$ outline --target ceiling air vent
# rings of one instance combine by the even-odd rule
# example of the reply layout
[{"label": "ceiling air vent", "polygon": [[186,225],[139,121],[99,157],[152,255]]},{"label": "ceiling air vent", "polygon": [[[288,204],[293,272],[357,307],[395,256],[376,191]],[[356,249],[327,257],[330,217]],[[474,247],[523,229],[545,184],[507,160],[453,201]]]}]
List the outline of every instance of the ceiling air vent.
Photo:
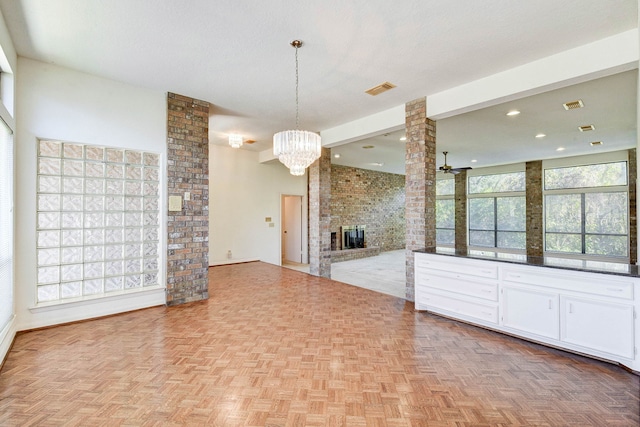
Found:
[{"label": "ceiling air vent", "polygon": [[589,143],[591,144],[589,145],[594,146],[598,146],[603,145],[603,142],[601,141],[594,141]]},{"label": "ceiling air vent", "polygon": [[256,142],[257,141],[253,140],[249,139],[250,140],[245,140],[244,143],[247,144],[252,144]]},{"label": "ceiling air vent", "polygon": [[566,110],[570,110],[574,109],[583,108],[584,106],[582,100],[577,100],[575,101],[571,101],[563,104],[563,106],[565,109]]},{"label": "ceiling air vent", "polygon": [[383,83],[367,90],[364,92],[370,95],[375,96],[387,91],[396,87],[397,86],[389,82],[385,82]]},{"label": "ceiling air vent", "polygon": [[593,125],[582,125],[584,126],[579,126],[578,129],[582,132],[592,131],[596,129],[595,128]]}]

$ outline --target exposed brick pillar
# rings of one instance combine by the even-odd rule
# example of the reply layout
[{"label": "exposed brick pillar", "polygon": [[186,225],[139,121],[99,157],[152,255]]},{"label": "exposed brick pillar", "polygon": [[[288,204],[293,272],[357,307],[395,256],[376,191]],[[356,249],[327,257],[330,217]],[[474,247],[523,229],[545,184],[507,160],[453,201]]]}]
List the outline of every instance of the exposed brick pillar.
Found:
[{"label": "exposed brick pillar", "polygon": [[208,298],[208,207],[209,203],[208,186],[208,135],[209,103],[169,92],[167,100],[168,106],[168,162],[167,179],[169,196],[184,196],[184,192],[190,192],[190,201],[183,200],[182,211],[169,211],[167,219],[168,238],[167,242],[168,254],[166,303],[170,306]]},{"label": "exposed brick pillar", "polygon": [[629,157],[628,161],[629,169],[628,173],[629,177],[629,183],[628,187],[629,195],[629,262],[632,264],[636,264],[638,260],[638,247],[637,224],[637,198],[636,194],[637,184],[637,151],[635,148],[629,150],[628,157]]},{"label": "exposed brick pillar", "polygon": [[467,253],[467,170],[462,170],[459,174],[455,175],[455,239],[455,249],[456,253],[463,254]]},{"label": "exposed brick pillar", "polygon": [[406,134],[407,138],[405,164],[406,173],[405,178],[405,209],[406,231],[406,300],[415,301],[414,257],[413,250],[425,248],[435,247],[436,243],[435,203],[436,197],[436,122],[426,118],[426,98],[420,98],[406,104]]},{"label": "exposed brick pillar", "polygon": [[542,161],[532,161],[526,163],[526,252],[527,256],[540,257],[544,256],[543,233],[543,216],[542,173]]},{"label": "exposed brick pillar", "polygon": [[331,278],[331,207],[330,203],[331,193],[331,149],[322,147],[321,157],[309,167],[309,237],[309,252],[310,274],[327,278]]}]

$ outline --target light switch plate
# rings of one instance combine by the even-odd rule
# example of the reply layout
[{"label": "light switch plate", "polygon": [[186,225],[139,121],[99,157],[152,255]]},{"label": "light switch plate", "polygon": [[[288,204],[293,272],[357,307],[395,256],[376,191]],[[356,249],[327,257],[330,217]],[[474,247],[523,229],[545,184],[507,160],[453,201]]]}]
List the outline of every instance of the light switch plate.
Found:
[{"label": "light switch plate", "polygon": [[169,211],[181,211],[182,209],[182,200],[181,196],[169,196]]},{"label": "light switch plate", "polygon": [[185,192],[184,195],[184,200],[186,201],[190,201],[191,199],[191,193],[189,192]]},{"label": "light switch plate", "polygon": [[271,222],[272,220],[272,218],[270,217],[265,217],[265,222]]}]

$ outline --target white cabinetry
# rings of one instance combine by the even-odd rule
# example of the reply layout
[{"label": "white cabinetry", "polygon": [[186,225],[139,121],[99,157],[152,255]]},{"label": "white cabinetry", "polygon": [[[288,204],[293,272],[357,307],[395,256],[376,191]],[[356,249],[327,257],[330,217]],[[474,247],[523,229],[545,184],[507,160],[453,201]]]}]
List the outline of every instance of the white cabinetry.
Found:
[{"label": "white cabinetry", "polygon": [[543,337],[559,339],[559,299],[558,294],[509,286],[504,286],[502,291],[503,295],[503,308],[502,323],[505,327],[519,330]]},{"label": "white cabinetry", "polygon": [[455,317],[484,325],[497,325],[499,313],[498,304],[498,272],[496,266],[481,261],[465,259],[456,259],[453,263],[445,257],[432,257],[425,259],[416,259],[416,304],[417,308]]},{"label": "white cabinetry", "polygon": [[640,359],[637,352],[640,335],[637,316],[640,306],[640,277],[570,270],[497,261],[433,254],[415,253],[415,308],[451,317],[535,341],[617,362],[640,373]]},{"label": "white cabinetry", "polygon": [[633,305],[612,303],[574,297],[564,296],[561,299],[562,310],[561,325],[561,337],[562,341],[598,351],[631,359],[634,357],[634,314]]}]

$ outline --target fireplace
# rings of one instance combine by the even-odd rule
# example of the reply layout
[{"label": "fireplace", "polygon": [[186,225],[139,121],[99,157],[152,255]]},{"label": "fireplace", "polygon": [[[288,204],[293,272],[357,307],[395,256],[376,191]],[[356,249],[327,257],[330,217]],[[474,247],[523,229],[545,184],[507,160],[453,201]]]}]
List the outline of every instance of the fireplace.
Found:
[{"label": "fireplace", "polygon": [[342,226],[342,250],[346,249],[365,248],[365,225],[354,225],[350,226]]}]

